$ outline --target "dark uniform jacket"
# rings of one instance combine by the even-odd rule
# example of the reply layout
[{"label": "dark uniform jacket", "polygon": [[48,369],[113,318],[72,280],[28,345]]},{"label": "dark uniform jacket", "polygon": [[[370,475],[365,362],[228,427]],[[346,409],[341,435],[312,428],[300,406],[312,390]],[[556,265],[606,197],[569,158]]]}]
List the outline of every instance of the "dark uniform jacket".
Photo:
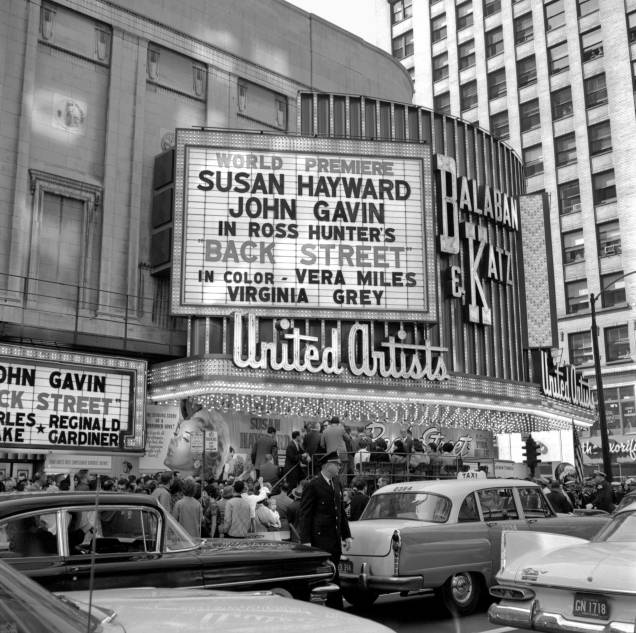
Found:
[{"label": "dark uniform jacket", "polygon": [[611,513],[614,509],[613,497],[611,484],[608,481],[604,480],[595,485],[595,494],[591,502],[594,507]]},{"label": "dark uniform jacket", "polygon": [[291,488],[295,488],[300,480],[304,478],[304,475],[301,466],[302,449],[292,440],[286,448],[286,452],[284,468],[285,473],[292,471],[290,475],[286,478],[291,490]]},{"label": "dark uniform jacket", "polygon": [[301,500],[299,517],[301,542],[308,543],[330,553],[334,559],[339,559],[341,552],[341,541],[351,536],[350,530],[345,511],[342,489],[337,478],[333,479],[333,490],[322,474],[318,474],[310,482],[304,490]]}]

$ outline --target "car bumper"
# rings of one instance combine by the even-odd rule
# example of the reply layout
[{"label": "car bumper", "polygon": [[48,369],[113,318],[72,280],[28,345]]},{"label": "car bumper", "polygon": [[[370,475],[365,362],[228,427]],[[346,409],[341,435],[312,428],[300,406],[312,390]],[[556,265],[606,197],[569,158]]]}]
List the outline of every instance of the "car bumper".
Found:
[{"label": "car bumper", "polygon": [[341,587],[347,589],[359,589],[384,593],[404,591],[421,591],[424,587],[423,576],[389,576],[373,575],[368,572],[368,563],[362,563],[360,574],[348,573],[340,571],[339,575]]},{"label": "car bumper", "polygon": [[516,605],[509,602],[502,604],[491,604],[488,613],[490,621],[495,624],[500,624],[518,628],[532,629],[549,633],[636,633],[636,626],[634,622],[589,622],[568,619],[560,614],[547,612],[542,610],[537,600],[533,600]]}]

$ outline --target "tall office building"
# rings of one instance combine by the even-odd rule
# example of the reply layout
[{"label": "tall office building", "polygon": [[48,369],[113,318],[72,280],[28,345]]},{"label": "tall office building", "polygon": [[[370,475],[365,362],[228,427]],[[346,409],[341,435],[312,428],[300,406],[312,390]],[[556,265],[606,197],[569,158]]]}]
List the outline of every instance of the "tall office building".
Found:
[{"label": "tall office building", "polygon": [[[594,378],[590,306],[590,293],[597,297],[598,335],[610,444],[613,457],[621,466],[615,472],[633,470],[636,423],[634,391],[636,379],[636,273],[636,221],[636,181],[633,176],[636,153],[636,123],[634,93],[636,70],[636,0],[398,0],[391,3],[392,53],[404,63],[415,83],[415,103],[468,120],[503,139],[519,153],[525,164],[526,192],[546,191],[549,200],[559,330],[557,355]],[[600,446],[597,428],[585,442],[585,449],[591,457],[599,458]]]}]

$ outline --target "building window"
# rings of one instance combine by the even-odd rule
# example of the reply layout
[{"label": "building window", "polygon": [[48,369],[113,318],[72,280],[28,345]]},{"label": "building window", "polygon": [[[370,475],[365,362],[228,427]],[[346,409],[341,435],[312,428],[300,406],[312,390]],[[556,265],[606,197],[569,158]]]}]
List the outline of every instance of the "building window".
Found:
[{"label": "building window", "polygon": [[473,13],[472,0],[461,3],[456,6],[456,15],[457,29],[460,30],[467,27],[471,26],[473,23]]},{"label": "building window", "polygon": [[491,58],[498,55],[503,52],[504,48],[503,39],[503,28],[500,26],[485,33],[486,50],[487,58]]},{"label": "building window", "polygon": [[563,260],[566,265],[584,261],[585,257],[584,241],[582,228],[574,231],[568,232],[563,234]]},{"label": "building window", "polygon": [[475,44],[474,39],[471,39],[458,46],[458,62],[459,70],[462,70],[471,67],[475,65]]},{"label": "building window", "polygon": [[530,40],[533,38],[533,26],[532,13],[530,12],[514,19],[514,32],[515,44],[520,44]]},{"label": "building window", "polygon": [[483,9],[484,17],[490,16],[500,12],[501,10],[501,0],[484,0]]},{"label": "building window", "polygon": [[536,71],[536,64],[535,55],[530,56],[522,59],[517,62],[517,79],[519,88],[535,83],[537,78]]},{"label": "building window", "polygon": [[567,117],[572,115],[573,111],[571,88],[568,86],[564,88],[556,91],[551,94],[552,112],[552,116],[553,120],[556,120]]},{"label": "building window", "polygon": [[594,29],[585,33],[581,34],[581,50],[583,63],[603,56],[603,47],[600,26]]},{"label": "building window", "polygon": [[602,304],[603,308],[609,308],[626,304],[626,297],[624,275],[622,271],[613,273],[601,276],[601,289],[604,289],[601,296]]},{"label": "building window", "polygon": [[433,76],[433,81],[439,81],[444,79],[448,77],[449,73],[448,62],[448,54],[449,53],[445,52],[432,58],[432,62]]},{"label": "building window", "polygon": [[99,266],[101,256],[102,190],[89,184],[30,169],[31,184],[36,208],[32,230],[32,243],[37,245],[31,252],[29,275],[34,281],[30,289],[37,304],[64,314],[76,314],[79,307],[89,310],[96,310],[98,298]]},{"label": "building window", "polygon": [[581,332],[568,334],[569,360],[571,365],[577,366],[588,365],[594,362],[593,350],[591,338],[591,333],[589,330]]},{"label": "building window", "polygon": [[616,429],[618,433],[632,434],[636,433],[636,412],[634,392],[634,385],[628,385],[603,389],[606,414],[607,424],[608,428]]},{"label": "building window", "polygon": [[504,111],[494,114],[490,118],[490,130],[493,135],[503,140],[509,138],[509,132],[508,111]]},{"label": "building window", "polygon": [[550,31],[565,25],[565,17],[564,4],[563,0],[556,0],[545,4],[545,17],[546,31]]},{"label": "building window", "polygon": [[506,94],[506,83],[505,68],[502,67],[488,74],[487,78],[488,90],[488,96],[491,100],[502,96]]},{"label": "building window", "polygon": [[446,15],[443,13],[431,19],[431,39],[433,43],[440,41],[446,38],[447,36]]},{"label": "building window", "polygon": [[636,41],[636,11],[627,14],[628,36],[629,42],[632,43]]},{"label": "building window", "polygon": [[477,92],[477,82],[474,80],[460,86],[460,105],[462,112],[473,108],[477,106],[478,99]]},{"label": "building window", "polygon": [[525,173],[526,177],[531,177],[538,174],[543,173],[543,169],[542,144],[536,144],[536,145],[523,149],[523,158]]},{"label": "building window", "polygon": [[576,162],[576,144],[574,131],[573,132],[554,138],[555,144],[555,152],[556,166],[559,167]]},{"label": "building window", "polygon": [[566,215],[582,211],[581,210],[579,180],[574,180],[558,185],[558,190],[559,210],[561,215]]},{"label": "building window", "polygon": [[392,24],[396,24],[412,16],[412,0],[396,0],[392,5]]},{"label": "building window", "polygon": [[[240,78],[237,85],[238,111],[240,115],[272,127],[287,130],[287,97],[274,92],[267,88]],[[328,102],[321,109],[323,114],[321,130],[328,131],[329,106]]]},{"label": "building window", "polygon": [[600,205],[616,201],[616,191],[614,171],[613,169],[592,175],[593,195],[594,205]]},{"label": "building window", "polygon": [[548,62],[550,74],[556,74],[564,71],[569,68],[567,44],[567,40],[548,49]]},{"label": "building window", "polygon": [[607,103],[608,100],[605,76],[604,72],[584,80],[584,84],[586,108],[592,108]]},{"label": "building window", "polygon": [[632,61],[631,65],[632,67],[632,75],[633,91],[636,92],[636,61]]},{"label": "building window", "polygon": [[533,100],[526,102],[520,104],[520,127],[522,133],[536,128],[540,126],[540,122],[539,99],[533,99]]},{"label": "building window", "polygon": [[414,50],[413,43],[413,31],[411,30],[403,34],[394,38],[393,39],[392,46],[393,56],[399,59],[403,59],[409,56],[413,55]]},{"label": "building window", "polygon": [[622,251],[620,229],[619,222],[617,219],[597,225],[597,230],[599,250],[599,254],[600,258],[613,256],[621,253]]},{"label": "building window", "polygon": [[566,283],[566,312],[570,314],[588,310],[589,308],[589,300],[587,286],[587,282],[584,278],[583,280]]},{"label": "building window", "polygon": [[599,0],[577,0],[577,7],[578,17],[583,17],[592,13],[599,10]]},{"label": "building window", "polygon": [[434,111],[444,114],[450,114],[450,92],[447,91],[438,95],[434,96]]},{"label": "building window", "polygon": [[604,121],[588,127],[588,134],[590,150],[590,155],[596,155],[611,151],[612,149],[612,144],[610,126],[610,122],[609,121]]},{"label": "building window", "polygon": [[631,358],[627,324],[611,327],[605,327],[604,333],[606,361],[609,362],[623,360]]}]

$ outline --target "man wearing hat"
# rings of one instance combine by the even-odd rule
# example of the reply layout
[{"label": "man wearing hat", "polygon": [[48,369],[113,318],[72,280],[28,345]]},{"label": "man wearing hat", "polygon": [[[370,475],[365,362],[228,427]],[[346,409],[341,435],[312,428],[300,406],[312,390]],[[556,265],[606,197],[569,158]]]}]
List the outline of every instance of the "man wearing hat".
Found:
[{"label": "man wearing hat", "polygon": [[[301,542],[327,551],[337,570],[343,548],[348,551],[352,539],[346,515],[342,489],[338,477],[340,469],[341,461],[336,451],[326,454],[321,461],[321,472],[311,480],[303,491],[300,506],[300,536]],[[342,596],[338,593],[328,595],[327,605],[342,609]],[[336,570],[335,582],[340,581]]]},{"label": "man wearing hat", "polygon": [[595,489],[595,493],[591,501],[592,506],[607,512],[612,512],[614,509],[612,490],[611,484],[606,480],[606,475],[603,471],[597,470],[594,473],[593,481]]}]

